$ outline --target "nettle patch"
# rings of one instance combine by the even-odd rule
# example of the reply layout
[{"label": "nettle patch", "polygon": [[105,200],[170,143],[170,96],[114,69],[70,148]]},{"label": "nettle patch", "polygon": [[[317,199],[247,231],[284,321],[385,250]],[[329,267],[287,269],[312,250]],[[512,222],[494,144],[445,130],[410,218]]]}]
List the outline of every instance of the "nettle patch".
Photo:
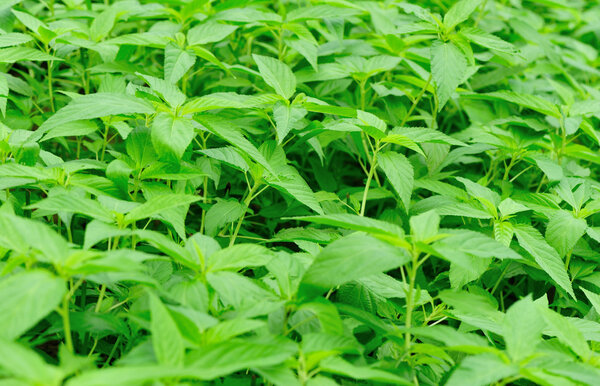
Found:
[{"label": "nettle patch", "polygon": [[205,384],[278,385],[391,384],[412,385],[595,385],[600,377],[600,182],[600,70],[600,5],[597,1],[463,0],[458,1],[234,0],[3,0],[0,9],[0,382],[13,385],[143,385]]}]

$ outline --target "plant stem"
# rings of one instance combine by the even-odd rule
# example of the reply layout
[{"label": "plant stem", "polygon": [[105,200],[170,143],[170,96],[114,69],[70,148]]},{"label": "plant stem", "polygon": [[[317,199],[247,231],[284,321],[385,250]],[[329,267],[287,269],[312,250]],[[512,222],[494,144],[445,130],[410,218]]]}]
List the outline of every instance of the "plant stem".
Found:
[{"label": "plant stem", "polygon": [[377,153],[375,153],[372,160],[371,165],[369,172],[367,176],[366,184],[364,188],[362,199],[360,212],[360,216],[364,216],[369,188],[375,171],[377,159]]},{"label": "plant stem", "polygon": [[107,146],[107,143],[109,131],[109,125],[107,124],[105,124],[105,130],[103,136],[103,141],[100,160],[103,161],[104,159],[105,154]]},{"label": "plant stem", "polygon": [[418,104],[422,98],[432,79],[432,75],[430,74],[426,83],[422,89],[420,91],[417,97],[414,101],[406,115],[404,117],[399,126],[401,127],[405,125],[408,119],[412,114]]},{"label": "plant stem", "polygon": [[106,285],[104,284],[102,284],[100,289],[100,293],[96,304],[94,312],[97,313],[99,312],[102,304],[103,298],[105,294],[106,289]]},{"label": "plant stem", "polygon": [[[368,173],[367,178],[366,184],[364,188],[360,212],[360,216],[364,216],[368,194],[369,188],[377,166],[377,155],[380,149],[380,144],[377,140],[373,149],[373,155],[370,161],[371,165]],[[365,147],[365,151],[368,156],[368,151]]]},{"label": "plant stem", "polygon": [[405,326],[406,330],[405,335],[405,349],[408,354],[411,344],[411,336],[410,329],[412,325],[412,316],[414,305],[414,290],[416,278],[416,274],[419,266],[418,258],[419,256],[419,252],[413,248],[412,255],[412,260],[410,269],[408,271],[409,286],[408,291],[406,297],[406,305]]},{"label": "plant stem", "polygon": [[48,77],[47,75],[48,86],[49,100],[52,113],[53,112],[55,112],[54,99],[53,94],[52,75],[53,61],[48,61],[47,68],[48,66]]},{"label": "plant stem", "polygon": [[63,329],[64,331],[66,348],[73,354],[74,350],[71,330],[69,314],[69,309],[70,291],[63,297],[61,313],[63,324]]},{"label": "plant stem", "polygon": [[235,241],[240,230],[245,217],[247,211],[251,202],[255,198],[254,194],[260,186],[260,181],[255,181],[254,185],[249,190],[245,199],[243,203],[244,207],[244,211],[237,223],[233,234],[231,235],[229,246],[234,245]]}]

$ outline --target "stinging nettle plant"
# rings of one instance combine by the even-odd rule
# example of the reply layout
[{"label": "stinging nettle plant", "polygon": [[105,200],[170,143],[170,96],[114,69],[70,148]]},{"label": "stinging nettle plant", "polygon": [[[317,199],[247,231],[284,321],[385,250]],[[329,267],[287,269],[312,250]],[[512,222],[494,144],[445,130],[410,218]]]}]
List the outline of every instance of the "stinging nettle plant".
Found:
[{"label": "stinging nettle plant", "polygon": [[386,384],[415,385],[595,385],[600,375],[600,182],[599,1],[438,0],[434,1],[256,0],[6,0],[0,7],[0,381],[17,385],[141,385],[210,384],[287,385]]}]

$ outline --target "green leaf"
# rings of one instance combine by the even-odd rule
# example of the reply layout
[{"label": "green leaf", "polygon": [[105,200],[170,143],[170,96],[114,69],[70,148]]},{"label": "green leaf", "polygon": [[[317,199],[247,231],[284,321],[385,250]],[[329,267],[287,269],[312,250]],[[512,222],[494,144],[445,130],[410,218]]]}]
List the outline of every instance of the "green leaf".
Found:
[{"label": "green leaf", "polygon": [[150,293],[150,303],[151,319],[150,330],[152,334],[152,341],[155,354],[159,364],[179,367],[183,366],[185,350],[183,338],[173,318],[167,308],[155,294]]},{"label": "green leaf", "polygon": [[0,234],[0,246],[26,256],[31,256],[41,261],[57,263],[61,262],[67,259],[69,251],[67,242],[47,225],[40,222],[11,215],[0,214],[0,229],[4,229]]},{"label": "green leaf", "polygon": [[409,256],[400,249],[367,235],[357,233],[342,238],[333,242],[321,251],[302,279],[303,284],[316,287],[325,290],[347,282],[374,274],[391,270],[408,262]]},{"label": "green leaf", "polygon": [[508,53],[513,53],[516,51],[515,47],[511,44],[501,39],[496,36],[477,28],[466,28],[462,29],[460,33],[474,43],[478,45],[498,51]]},{"label": "green leaf", "polygon": [[[21,380],[29,382],[24,384],[36,384],[59,385],[64,375],[62,370],[56,367],[48,364],[37,354],[32,350],[27,348],[21,344],[0,338],[0,368],[4,370],[7,374],[12,375]],[[10,379],[4,379],[7,384],[11,383]],[[15,385],[22,384],[17,381],[13,380]]]},{"label": "green leaf", "polygon": [[434,237],[437,236],[439,229],[440,217],[435,211],[431,210],[416,216],[411,217],[410,220],[411,235],[415,241],[425,241]]},{"label": "green leaf", "polygon": [[70,122],[80,120],[86,120],[114,115],[127,114],[150,114],[155,111],[150,104],[143,100],[127,94],[105,93],[95,93],[86,95],[78,96],[67,105],[58,111],[43,123],[36,132],[41,134]]},{"label": "green leaf", "polygon": [[306,221],[318,224],[320,224],[366,232],[375,235],[403,238],[404,236],[404,232],[401,227],[389,222],[351,214],[340,213],[338,214],[332,214],[317,216],[311,216],[295,217],[294,220]]},{"label": "green leaf", "polygon": [[471,356],[464,358],[460,364],[452,374],[446,384],[448,386],[456,386],[468,384],[474,386],[486,386],[517,374],[519,370],[518,366],[505,363],[499,357],[492,354],[481,354],[479,355]]},{"label": "green leaf", "polygon": [[453,28],[457,25],[468,19],[468,18],[482,2],[482,0],[461,0],[454,3],[445,15],[443,21],[444,26],[447,30],[451,30]]},{"label": "green leaf", "polygon": [[547,244],[540,233],[536,229],[529,225],[525,224],[517,224],[514,227],[519,243],[528,253],[532,255],[539,266],[562,288],[574,298],[575,298],[570,280],[564,264],[562,260],[554,248]]},{"label": "green leaf", "polygon": [[98,201],[68,192],[67,193],[51,196],[28,206],[27,208],[43,210],[52,213],[66,212],[67,213],[77,213],[107,222],[113,222],[114,218],[108,210],[101,205]]},{"label": "green leaf", "polygon": [[467,61],[461,50],[451,43],[436,42],[431,48],[431,68],[432,76],[436,86],[436,91],[439,101],[439,105],[438,109],[440,112],[461,82],[467,70]]},{"label": "green leaf", "polygon": [[191,120],[181,117],[173,117],[170,113],[160,112],[154,118],[151,129],[151,135],[152,143],[157,153],[164,156],[168,160],[175,162],[180,159],[187,148],[195,136],[195,132]]},{"label": "green leaf", "polygon": [[113,29],[117,15],[116,7],[107,7],[99,14],[94,19],[90,27],[90,37],[95,41],[99,41],[107,37],[111,30]]},{"label": "green leaf", "polygon": [[9,95],[9,89],[7,79],[4,75],[0,75],[0,113],[1,111],[3,117],[7,116],[6,115],[7,96]]},{"label": "green leaf", "polygon": [[276,124],[278,143],[281,144],[291,129],[306,115],[307,111],[303,108],[288,104],[282,101],[278,101],[273,107],[273,117]]},{"label": "green leaf", "polygon": [[249,166],[245,159],[242,157],[237,149],[233,147],[223,147],[219,148],[204,149],[198,151],[206,155],[211,158],[216,159],[225,163],[235,168],[245,172],[249,171]]},{"label": "green leaf", "polygon": [[372,367],[355,365],[339,357],[330,357],[320,362],[319,366],[323,371],[348,377],[360,380],[369,380],[378,382],[382,382],[386,384],[413,385],[413,383],[390,372]]},{"label": "green leaf", "polygon": [[434,143],[461,146],[467,146],[466,144],[445,134],[438,130],[424,127],[396,127],[390,131],[390,135],[401,135],[412,140],[416,143]]},{"label": "green leaf", "polygon": [[520,255],[506,246],[488,236],[479,232],[473,231],[466,229],[443,229],[441,233],[447,234],[447,237],[436,243],[436,245],[443,245],[457,251],[459,251],[482,258],[486,258],[495,257],[501,259],[523,259]]},{"label": "green leaf", "polygon": [[513,91],[502,91],[474,94],[465,94],[461,97],[468,98],[494,100],[503,100],[541,113],[547,115],[560,119],[561,114],[557,107],[552,103],[543,98],[533,95],[521,93]]},{"label": "green leaf", "polygon": [[195,64],[196,56],[189,52],[178,47],[174,43],[170,43],[165,47],[164,70],[164,79],[171,83],[175,83],[180,80],[187,71]]},{"label": "green leaf", "polygon": [[162,194],[154,196],[141,205],[137,206],[127,213],[124,218],[124,222],[131,223],[146,218],[155,216],[169,209],[178,207],[184,205],[188,205],[201,199],[202,197],[183,194],[169,193],[171,194]]},{"label": "green leaf", "polygon": [[549,329],[544,332],[556,337],[564,344],[570,348],[580,357],[585,361],[589,359],[592,353],[583,335],[579,329],[565,317],[558,313],[548,308],[543,308],[541,311],[543,317],[547,324]]},{"label": "green leaf", "polygon": [[186,101],[186,97],[177,87],[177,86],[165,80],[147,75],[137,73],[137,75],[144,79],[148,83],[150,87],[156,94],[163,99],[173,108],[177,108],[181,106]]},{"label": "green leaf", "polygon": [[276,93],[284,98],[289,100],[296,91],[296,79],[290,68],[284,63],[274,58],[255,54],[252,54],[253,58],[257,65],[260,73],[266,83],[276,91]]},{"label": "green leaf", "polygon": [[63,280],[53,276],[46,271],[35,271],[25,272],[3,279],[0,283],[0,296],[3,300],[0,304],[0,339],[15,340],[45,317],[57,307],[66,291],[66,286]]},{"label": "green leaf", "polygon": [[238,131],[231,127],[226,120],[217,117],[209,116],[202,116],[197,118],[198,121],[205,126],[212,132],[236,147],[249,157],[273,174],[277,174],[276,173],[260,151],[251,143]]},{"label": "green leaf", "polygon": [[50,139],[62,137],[77,136],[83,137],[93,133],[98,130],[98,126],[93,121],[87,120],[79,120],[65,123],[54,127],[46,132],[46,135],[39,141],[41,142],[46,141]]},{"label": "green leaf", "polygon": [[546,228],[545,238],[548,243],[558,251],[559,255],[563,257],[572,251],[578,241],[585,233],[587,229],[587,224],[585,220],[581,218],[575,218],[571,211],[562,210],[558,210],[550,218]]},{"label": "green leaf", "polygon": [[209,209],[206,213],[205,221],[206,227],[206,234],[210,236],[215,236],[218,230],[225,225],[233,222],[240,218],[246,212],[244,207],[239,201],[232,201],[220,200]]},{"label": "green leaf", "polygon": [[27,43],[33,40],[33,38],[26,34],[14,32],[10,32],[12,33],[8,33],[0,35],[0,48],[8,47],[22,44]]},{"label": "green leaf", "polygon": [[187,35],[187,41],[189,45],[197,45],[218,42],[224,39],[238,28],[238,26],[221,23],[214,20],[209,20],[188,30]]},{"label": "green leaf", "polygon": [[591,291],[584,289],[586,288],[581,288],[581,289],[584,293],[592,305],[592,306],[596,311],[596,312],[600,314],[600,295]]},{"label": "green leaf", "polygon": [[0,49],[0,62],[5,63],[12,63],[20,61],[62,61],[62,59],[48,54],[38,50],[28,47],[9,47]]},{"label": "green leaf", "polygon": [[267,344],[255,343],[233,339],[226,342],[210,345],[189,354],[187,360],[187,366],[191,369],[197,370],[203,376],[199,379],[212,379],[238,371],[250,368],[272,366],[282,363],[294,355],[297,350],[296,344],[284,338],[278,338]]},{"label": "green leaf", "polygon": [[207,264],[207,270],[211,271],[226,270],[230,270],[237,271],[245,268],[263,266],[269,263],[274,258],[274,254],[268,249],[262,246],[253,244],[238,244],[212,253],[208,259]]},{"label": "green leaf", "polygon": [[528,296],[514,303],[508,310],[504,319],[503,326],[503,334],[509,355],[514,362],[519,362],[528,357],[536,352],[536,347],[542,340],[542,333],[545,327],[545,323],[542,317],[532,299]]},{"label": "green leaf", "polygon": [[383,170],[390,183],[400,198],[406,211],[408,211],[410,207],[410,201],[414,183],[414,173],[412,165],[405,156],[399,153],[391,151],[379,154],[377,160],[378,164]]}]

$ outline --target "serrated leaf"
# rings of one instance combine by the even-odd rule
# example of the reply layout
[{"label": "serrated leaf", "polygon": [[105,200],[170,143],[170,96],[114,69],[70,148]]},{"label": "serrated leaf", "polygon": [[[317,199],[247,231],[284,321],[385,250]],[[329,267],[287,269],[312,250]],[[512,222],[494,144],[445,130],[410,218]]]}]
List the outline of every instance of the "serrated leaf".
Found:
[{"label": "serrated leaf", "polygon": [[554,248],[548,245],[540,233],[536,229],[529,225],[523,224],[516,224],[514,228],[519,244],[532,255],[539,266],[563,289],[575,299],[570,279],[562,260]]},{"label": "serrated leaf", "polygon": [[436,42],[431,48],[431,68],[432,74],[436,87],[436,91],[439,101],[439,112],[443,108],[458,86],[461,82],[467,70],[467,61],[464,55],[458,47],[451,43]]},{"label": "serrated leaf", "polygon": [[400,198],[406,211],[408,211],[410,207],[410,202],[414,181],[414,174],[413,167],[405,156],[399,153],[390,151],[378,155],[378,165],[381,167],[392,186]]},{"label": "serrated leaf", "polygon": [[201,199],[202,197],[182,194],[169,193],[171,194],[162,194],[154,196],[144,203],[134,208],[125,215],[124,220],[129,223],[157,215],[169,209],[184,205],[188,205]]},{"label": "serrated leaf", "polygon": [[155,116],[151,128],[151,135],[152,143],[158,155],[172,161],[176,161],[180,160],[183,154],[195,136],[195,132],[191,120],[181,117],[174,117],[169,113],[161,112]]},{"label": "serrated leaf", "polygon": [[571,212],[563,210],[559,210],[552,216],[550,218],[546,228],[545,238],[548,243],[557,250],[560,256],[564,256],[571,252],[577,242],[585,233],[587,228],[587,224],[585,220],[581,218],[576,218]]},{"label": "serrated leaf", "polygon": [[305,116],[307,112],[304,108],[291,105],[281,101],[278,101],[273,107],[273,117],[276,124],[278,143],[281,144],[292,128]]},{"label": "serrated leaf", "polygon": [[498,356],[491,354],[479,354],[481,355],[471,356],[464,359],[452,374],[446,385],[451,386],[457,386],[467,384],[475,386],[483,386],[495,383],[505,378],[518,374],[518,366],[512,364],[508,364],[503,361]]},{"label": "serrated leaf", "polygon": [[0,49],[0,62],[5,63],[12,63],[20,61],[62,61],[62,59],[48,54],[38,50],[28,47],[12,47],[4,48]]},{"label": "serrated leaf", "polygon": [[150,114],[155,111],[150,104],[143,100],[127,94],[105,93],[97,93],[79,96],[73,100],[66,106],[62,108],[44,122],[36,132],[44,133],[52,129],[73,121],[98,118],[112,115],[129,114]]},{"label": "serrated leaf", "polygon": [[295,92],[296,88],[296,79],[290,68],[284,63],[274,58],[255,54],[253,54],[253,58],[257,65],[260,73],[266,83],[285,99],[290,99]]},{"label": "serrated leaf", "polygon": [[505,41],[494,35],[477,28],[467,28],[461,30],[461,34],[468,38],[469,40],[478,45],[498,51],[502,52],[511,53],[515,53],[515,47],[511,44]]},{"label": "serrated leaf", "polygon": [[39,271],[23,272],[0,281],[0,295],[3,300],[0,304],[0,338],[4,339],[13,340],[19,337],[43,318],[59,305],[66,290],[65,282],[61,279],[53,276],[46,271]]},{"label": "serrated leaf", "polygon": [[444,27],[449,30],[453,28],[457,25],[468,19],[468,18],[482,2],[482,0],[461,0],[454,3],[445,15],[443,21]]},{"label": "serrated leaf", "polygon": [[196,58],[193,54],[174,45],[175,44],[170,43],[165,48],[164,71],[164,79],[171,83],[175,83],[180,80],[187,71],[194,65]]},{"label": "serrated leaf", "polygon": [[398,248],[364,234],[352,234],[330,244],[319,254],[302,279],[302,284],[323,289],[328,289],[347,282],[377,273],[384,272],[405,264],[409,259],[408,255]]},{"label": "serrated leaf", "polygon": [[156,295],[151,293],[150,296],[150,303],[151,319],[150,330],[152,334],[152,341],[155,355],[160,365],[170,365],[176,367],[182,367],[184,362],[185,349],[182,335],[168,309]]},{"label": "serrated leaf", "polygon": [[238,28],[237,26],[218,22],[213,20],[209,20],[188,30],[187,35],[187,41],[189,45],[194,45],[218,42],[224,39]]}]

